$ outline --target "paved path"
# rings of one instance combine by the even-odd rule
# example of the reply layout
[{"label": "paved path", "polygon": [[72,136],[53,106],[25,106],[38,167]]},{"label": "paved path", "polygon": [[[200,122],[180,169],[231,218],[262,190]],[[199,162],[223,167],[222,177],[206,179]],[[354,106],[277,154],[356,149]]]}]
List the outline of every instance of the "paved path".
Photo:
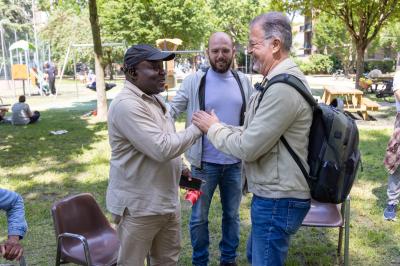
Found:
[{"label": "paved path", "polygon": [[[36,95],[27,97],[27,101],[34,110],[46,110],[56,108],[60,108],[73,107],[85,102],[96,101],[96,93],[86,88],[84,84],[70,80],[65,80],[61,81],[57,80],[56,84],[59,94],[56,96],[44,96]],[[395,112],[394,103],[381,102],[380,112],[368,112],[376,121],[370,121],[356,120],[360,128],[392,128]],[[329,76],[306,76],[310,86],[313,90],[313,94],[322,95],[323,90],[323,86],[331,86],[353,88],[355,83],[350,79],[335,79]],[[0,95],[4,103],[11,104],[17,101],[17,97],[14,97],[14,91],[12,88],[12,83],[0,79]],[[123,86],[123,81],[119,80],[117,83],[117,87],[107,92],[108,99],[113,99]],[[168,94],[168,99],[172,99],[175,95],[179,85],[175,88],[173,88],[168,91],[161,94],[166,97]],[[253,84],[262,80],[262,75],[248,75]],[[16,94],[18,95],[22,94],[22,82],[16,82],[17,87]],[[354,117],[358,118],[357,113]]]}]

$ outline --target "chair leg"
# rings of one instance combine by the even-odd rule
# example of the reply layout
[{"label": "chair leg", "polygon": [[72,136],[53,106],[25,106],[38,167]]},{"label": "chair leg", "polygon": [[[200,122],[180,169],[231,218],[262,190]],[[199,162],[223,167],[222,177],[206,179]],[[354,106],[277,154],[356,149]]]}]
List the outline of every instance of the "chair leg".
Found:
[{"label": "chair leg", "polygon": [[57,239],[57,246],[56,261],[56,266],[60,266],[61,262],[60,264],[61,256],[61,246],[60,239]]},{"label": "chair leg", "polygon": [[347,266],[349,265],[349,245],[350,221],[350,198],[348,198],[345,202],[345,234],[344,253],[344,265]]},{"label": "chair leg", "polygon": [[343,238],[343,229],[344,229],[343,227],[339,227],[339,236],[338,241],[337,252],[337,256],[340,257],[341,255],[342,246]]}]

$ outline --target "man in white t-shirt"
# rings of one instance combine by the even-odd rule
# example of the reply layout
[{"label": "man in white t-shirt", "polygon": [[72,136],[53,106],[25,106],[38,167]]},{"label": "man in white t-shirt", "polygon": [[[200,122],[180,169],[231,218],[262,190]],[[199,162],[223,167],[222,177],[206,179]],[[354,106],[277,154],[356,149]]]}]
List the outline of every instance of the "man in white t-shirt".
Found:
[{"label": "man in white t-shirt", "polygon": [[[384,220],[395,220],[396,218],[397,204],[398,206],[400,195],[400,167],[394,173],[389,175],[388,179],[387,196],[388,196],[387,205],[384,211]],[[393,80],[393,89],[396,102],[396,107],[397,113],[395,121],[394,128],[400,128],[400,65],[397,66],[397,70]]]},{"label": "man in white t-shirt", "polygon": [[11,109],[12,109],[12,114],[11,121],[13,125],[25,125],[34,123],[39,120],[40,114],[38,111],[31,112],[29,105],[25,103],[26,99],[24,95],[20,95],[22,96],[19,96],[19,102],[14,104]]}]

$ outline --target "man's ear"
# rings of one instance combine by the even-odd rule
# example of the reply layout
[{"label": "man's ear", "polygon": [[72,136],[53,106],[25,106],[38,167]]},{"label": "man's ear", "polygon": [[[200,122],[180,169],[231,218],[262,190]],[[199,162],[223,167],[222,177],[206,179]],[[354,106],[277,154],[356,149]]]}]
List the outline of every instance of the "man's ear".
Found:
[{"label": "man's ear", "polygon": [[282,46],[282,43],[280,39],[276,38],[272,41],[273,54],[274,53],[275,53],[281,50]]}]

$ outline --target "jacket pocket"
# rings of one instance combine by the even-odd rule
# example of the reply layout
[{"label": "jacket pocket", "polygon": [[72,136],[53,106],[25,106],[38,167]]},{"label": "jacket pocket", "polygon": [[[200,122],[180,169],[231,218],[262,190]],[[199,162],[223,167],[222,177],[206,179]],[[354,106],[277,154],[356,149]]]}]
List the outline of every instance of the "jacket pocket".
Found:
[{"label": "jacket pocket", "polygon": [[275,145],[268,153],[261,157],[256,162],[249,163],[249,167],[246,168],[246,173],[248,173],[247,178],[252,182],[256,184],[265,185],[279,184],[280,180],[278,170],[278,145]]}]

